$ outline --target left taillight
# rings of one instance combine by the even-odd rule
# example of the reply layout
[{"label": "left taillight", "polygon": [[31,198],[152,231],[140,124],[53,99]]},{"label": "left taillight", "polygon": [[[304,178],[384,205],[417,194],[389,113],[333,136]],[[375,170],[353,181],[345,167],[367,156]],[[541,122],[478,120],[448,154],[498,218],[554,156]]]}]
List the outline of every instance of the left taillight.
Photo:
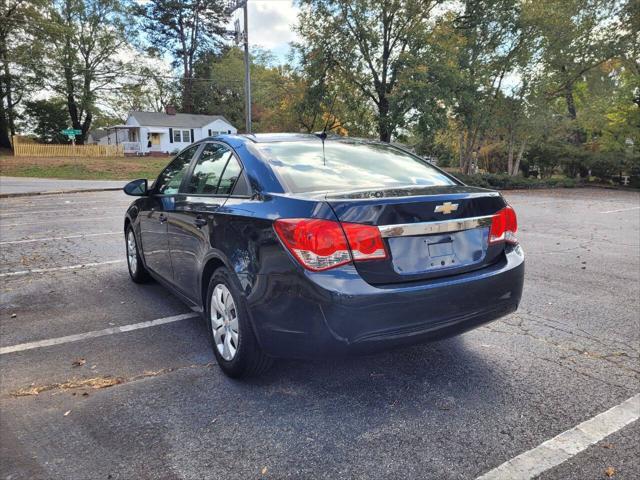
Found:
[{"label": "left taillight", "polygon": [[511,244],[517,244],[518,242],[516,235],[517,231],[517,218],[515,212],[512,207],[508,206],[498,211],[493,217],[489,237],[489,244],[494,244],[504,242]]},{"label": "left taillight", "polygon": [[281,219],[274,222],[274,229],[285,246],[304,267],[310,270],[317,271],[326,270],[354,261],[383,259],[387,256],[383,241],[378,228],[373,226],[349,223],[341,223],[329,220],[315,219]]}]

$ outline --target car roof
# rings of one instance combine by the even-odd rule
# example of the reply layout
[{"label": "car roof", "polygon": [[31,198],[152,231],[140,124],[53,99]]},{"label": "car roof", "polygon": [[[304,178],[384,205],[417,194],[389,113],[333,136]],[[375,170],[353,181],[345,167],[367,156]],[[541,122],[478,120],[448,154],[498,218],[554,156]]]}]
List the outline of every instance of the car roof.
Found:
[{"label": "car roof", "polygon": [[316,134],[294,133],[261,133],[259,134],[241,134],[240,136],[244,137],[256,143],[292,142],[298,141],[321,140]]}]

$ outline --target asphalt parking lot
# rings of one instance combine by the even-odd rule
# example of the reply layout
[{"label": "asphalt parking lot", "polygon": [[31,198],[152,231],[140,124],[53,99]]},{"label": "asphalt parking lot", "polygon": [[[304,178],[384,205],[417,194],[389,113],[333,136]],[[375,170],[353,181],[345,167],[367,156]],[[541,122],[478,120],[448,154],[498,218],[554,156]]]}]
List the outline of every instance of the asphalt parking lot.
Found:
[{"label": "asphalt parking lot", "polygon": [[[230,381],[216,367],[202,321],[158,284],[136,285],[129,281],[124,257],[123,214],[131,199],[117,191],[0,199],[0,474],[2,478],[49,479],[356,478],[415,478],[472,479],[640,393],[640,194],[602,189],[506,192],[519,217],[520,239],[527,256],[525,291],[519,312],[457,338],[374,356],[309,362],[279,361],[267,375],[251,381]],[[640,479],[640,422],[636,421],[540,475],[543,479]],[[120,327],[163,318],[168,323],[128,331]],[[25,344],[30,348],[18,351],[9,348]]]}]

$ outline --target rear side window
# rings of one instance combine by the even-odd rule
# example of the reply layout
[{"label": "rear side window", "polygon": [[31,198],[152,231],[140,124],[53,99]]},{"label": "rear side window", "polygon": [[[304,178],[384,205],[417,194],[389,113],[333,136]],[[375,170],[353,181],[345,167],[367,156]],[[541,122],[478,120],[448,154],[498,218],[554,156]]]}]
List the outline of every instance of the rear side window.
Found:
[{"label": "rear side window", "polygon": [[[192,175],[187,184],[186,193],[197,195],[209,194],[228,195],[232,193],[235,195],[244,195],[248,194],[248,189],[242,175],[242,167],[228,146],[217,143],[208,143],[205,146],[195,164]],[[242,188],[233,188],[241,183]],[[243,182],[238,182],[238,178],[242,178]]]},{"label": "rear side window", "polygon": [[187,187],[187,193],[194,194],[217,194],[218,186],[227,162],[232,155],[230,149],[221,144],[214,143],[210,143],[205,145],[197,161]]},{"label": "rear side window", "polygon": [[172,160],[172,161],[161,173],[155,183],[154,188],[156,193],[170,195],[178,193],[179,188],[183,178],[189,166],[191,160],[194,154],[199,147],[198,145],[187,148]]},{"label": "rear side window", "polygon": [[418,185],[431,186],[456,185],[454,181],[421,159],[392,146],[388,145],[349,140],[333,141],[325,141],[324,148],[320,139],[307,141],[264,143],[255,145],[282,181],[286,189],[292,193],[333,190],[397,187]]},{"label": "rear side window", "polygon": [[231,156],[223,173],[218,189],[218,194],[230,194],[240,175],[242,170],[235,157]]}]

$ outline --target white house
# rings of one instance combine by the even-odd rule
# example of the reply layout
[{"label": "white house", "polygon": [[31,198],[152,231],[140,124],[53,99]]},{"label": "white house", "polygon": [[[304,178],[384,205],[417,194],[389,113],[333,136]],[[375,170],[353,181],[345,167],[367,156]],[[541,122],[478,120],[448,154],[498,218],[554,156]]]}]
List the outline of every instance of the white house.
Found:
[{"label": "white house", "polygon": [[200,139],[224,133],[233,134],[237,133],[237,129],[227,120],[223,116],[175,113],[175,109],[167,108],[167,113],[155,112],[130,112],[125,124],[107,127],[108,134],[98,139],[97,144],[124,144],[125,153],[145,154],[162,153],[172,153],[179,150]]}]

